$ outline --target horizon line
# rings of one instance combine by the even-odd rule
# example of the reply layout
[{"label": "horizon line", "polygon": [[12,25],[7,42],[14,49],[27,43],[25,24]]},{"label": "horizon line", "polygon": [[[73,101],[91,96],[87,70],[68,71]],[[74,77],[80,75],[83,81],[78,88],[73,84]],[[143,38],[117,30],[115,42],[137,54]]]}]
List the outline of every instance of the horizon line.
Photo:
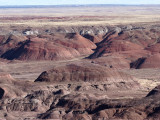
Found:
[{"label": "horizon line", "polygon": [[53,5],[55,4],[51,5],[46,4],[48,5],[36,5],[32,4],[34,5],[0,5],[0,7],[5,6],[91,6],[102,5],[106,6],[104,5],[111,5],[116,6],[121,5],[128,6],[132,6],[139,5],[137,6],[146,5],[148,6],[149,5],[155,5],[153,6],[157,5],[160,5],[160,4],[59,4],[55,5],[57,4]]}]

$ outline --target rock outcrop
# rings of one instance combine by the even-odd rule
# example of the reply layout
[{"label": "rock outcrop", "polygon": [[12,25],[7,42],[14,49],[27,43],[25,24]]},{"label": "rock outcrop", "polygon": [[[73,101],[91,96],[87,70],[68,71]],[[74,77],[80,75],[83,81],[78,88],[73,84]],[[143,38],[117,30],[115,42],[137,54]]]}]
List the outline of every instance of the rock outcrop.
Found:
[{"label": "rock outcrop", "polygon": [[111,100],[107,99],[99,100],[96,99],[92,96],[91,98],[88,94],[87,96],[83,94],[67,95],[60,99],[56,106],[52,106],[53,109],[51,109],[40,115],[38,115],[38,118],[45,119],[55,119],[55,115],[57,120],[58,119],[77,119],[75,120],[82,119],[86,120],[89,119],[108,119],[106,120],[115,119],[129,119],[134,120],[135,118],[139,120],[149,119],[152,120],[158,119],[160,117],[159,114],[159,86],[154,89],[145,97],[141,99],[131,99]]}]

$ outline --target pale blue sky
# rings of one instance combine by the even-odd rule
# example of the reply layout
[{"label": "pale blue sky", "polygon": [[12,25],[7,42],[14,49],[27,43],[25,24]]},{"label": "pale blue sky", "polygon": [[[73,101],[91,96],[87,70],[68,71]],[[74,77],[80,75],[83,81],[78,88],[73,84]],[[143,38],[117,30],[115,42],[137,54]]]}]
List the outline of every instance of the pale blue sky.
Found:
[{"label": "pale blue sky", "polygon": [[160,4],[160,0],[0,0],[0,5],[60,5],[64,4],[62,5],[67,4]]}]

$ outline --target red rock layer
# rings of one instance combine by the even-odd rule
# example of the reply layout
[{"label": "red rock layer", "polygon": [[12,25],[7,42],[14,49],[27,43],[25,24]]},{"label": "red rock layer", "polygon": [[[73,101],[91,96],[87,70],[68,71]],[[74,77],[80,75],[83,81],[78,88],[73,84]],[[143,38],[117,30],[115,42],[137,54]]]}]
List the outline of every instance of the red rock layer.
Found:
[{"label": "red rock layer", "polygon": [[94,43],[87,39],[77,34],[57,34],[57,36],[50,36],[52,35],[36,37],[29,36],[29,40],[19,43],[18,44],[15,48],[9,50],[2,55],[3,58],[6,58],[12,60],[12,59],[27,60],[56,60],[69,59],[77,57],[84,55],[87,55],[93,53],[92,49],[96,49],[96,45]]}]

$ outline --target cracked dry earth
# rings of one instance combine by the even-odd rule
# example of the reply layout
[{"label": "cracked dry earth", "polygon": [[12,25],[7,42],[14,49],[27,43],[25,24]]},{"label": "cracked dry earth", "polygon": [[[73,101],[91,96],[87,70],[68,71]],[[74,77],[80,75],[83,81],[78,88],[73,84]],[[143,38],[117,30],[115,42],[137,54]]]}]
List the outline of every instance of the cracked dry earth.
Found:
[{"label": "cracked dry earth", "polygon": [[42,29],[40,34],[34,34],[30,35],[24,34],[22,29],[19,30],[19,35],[11,34],[10,35],[6,34],[0,35],[0,109],[0,120],[39,120],[43,119],[58,120],[136,120],[158,120],[160,117],[160,88],[159,83],[160,61],[160,49],[159,45],[160,29],[158,22],[157,25],[147,25],[149,24],[140,25],[103,26],[83,27],[60,28],[62,32],[57,32],[57,29],[52,28],[51,34]]}]

